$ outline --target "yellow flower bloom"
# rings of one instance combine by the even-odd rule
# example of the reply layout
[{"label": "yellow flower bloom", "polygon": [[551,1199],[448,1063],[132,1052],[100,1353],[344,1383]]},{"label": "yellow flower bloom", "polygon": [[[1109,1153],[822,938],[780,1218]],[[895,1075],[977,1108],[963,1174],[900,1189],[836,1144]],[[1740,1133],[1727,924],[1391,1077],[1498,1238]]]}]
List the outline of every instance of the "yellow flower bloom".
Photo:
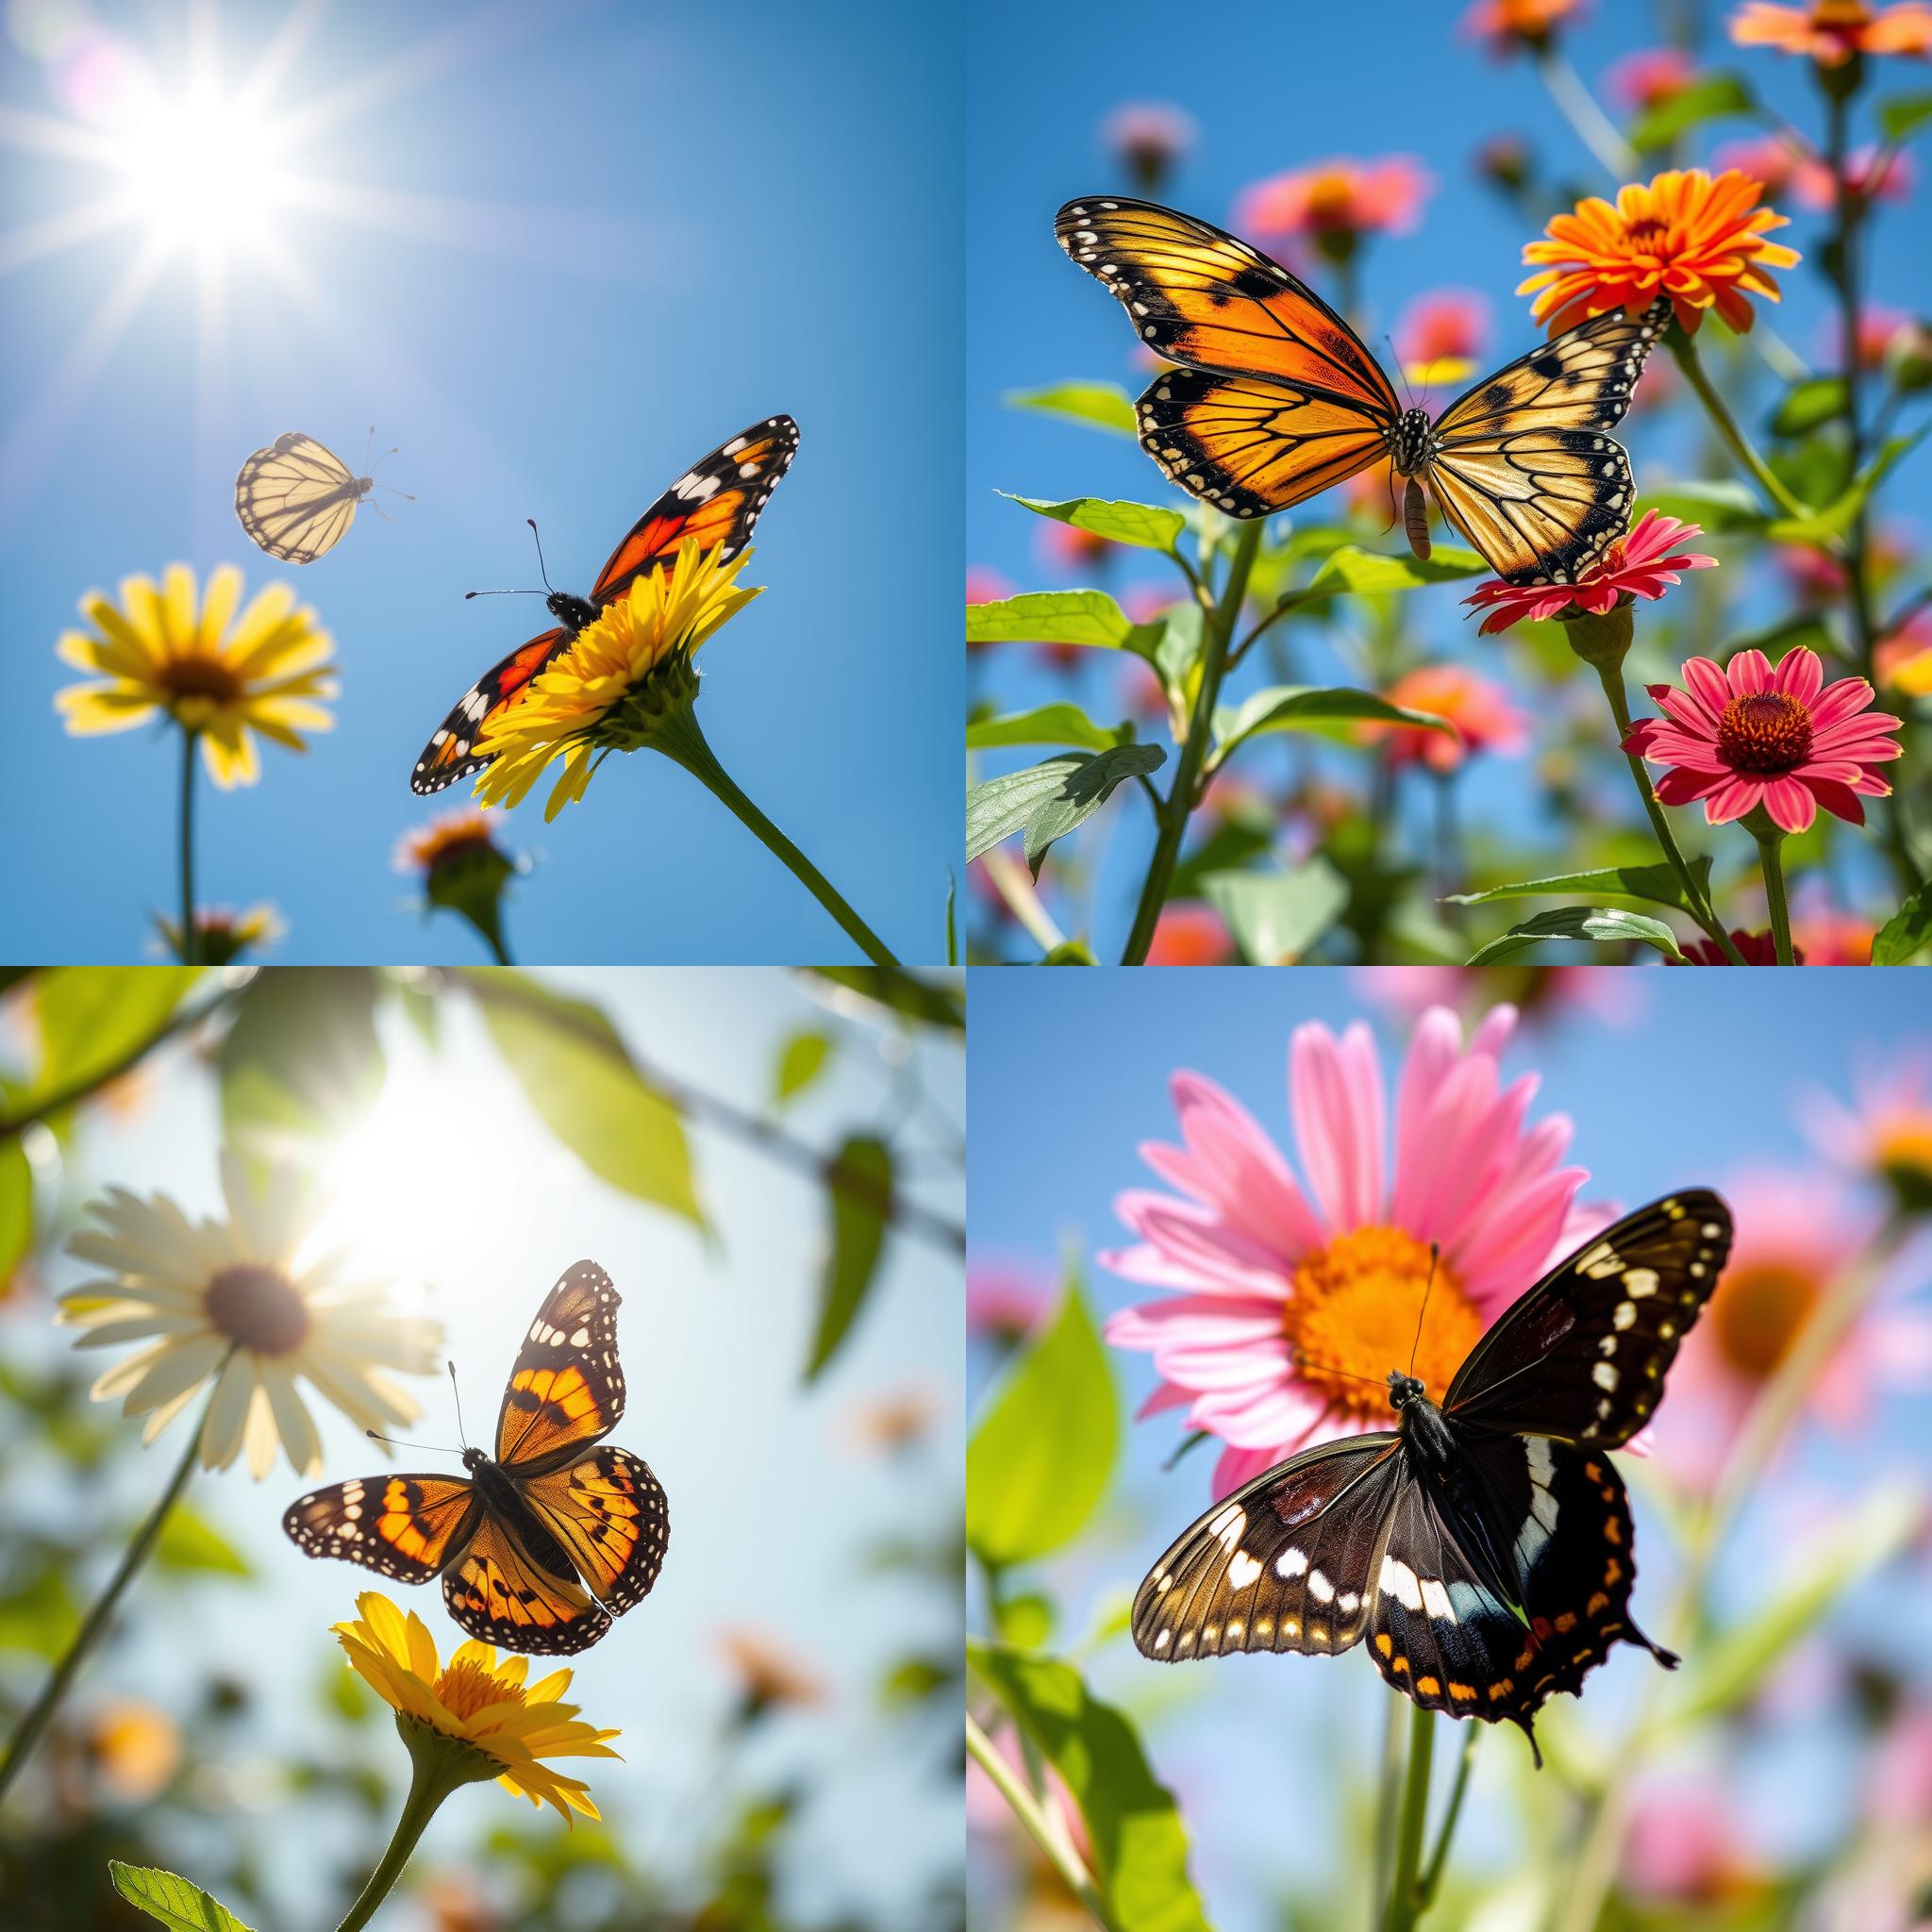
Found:
[{"label": "yellow flower bloom", "polygon": [[419,872],[426,875],[440,864],[493,847],[498,819],[488,812],[475,808],[462,808],[439,814],[425,824],[405,833],[394,851],[393,863],[397,872]]},{"label": "yellow flower bloom", "polygon": [[[194,920],[197,938],[196,960],[202,965],[218,966],[235,962],[250,952],[266,952],[286,936],[287,926],[273,905],[263,902],[240,912],[228,908],[197,908]],[[179,920],[158,914],[155,924],[167,957],[176,959],[183,958]]]},{"label": "yellow flower bloom", "polygon": [[754,553],[748,549],[726,560],[718,547],[705,553],[689,538],[680,544],[674,568],[637,578],[627,597],[607,608],[530,686],[528,695],[485,730],[475,749],[496,759],[476,779],[475,795],[484,804],[515,807],[555,758],[566,762],[544,810],[546,821],[585,791],[597,752],[636,749],[649,739],[654,681],[665,684],[664,698],[691,693],[671,689],[700,644],[761,591],[737,587],[734,579]]},{"label": "yellow flower bloom", "polygon": [[89,735],[135,728],[159,710],[201,738],[205,763],[215,783],[225,789],[258,780],[256,731],[299,753],[307,748],[300,732],[327,730],[334,720],[320,701],[335,697],[331,639],[309,606],[296,608],[294,591],[285,584],[269,585],[235,618],[242,589],[241,571],[225,564],[210,575],[198,609],[195,574],[180,564],[169,566],[159,586],[143,575],[123,579],[119,607],[104,593],[91,591],[78,607],[94,630],[63,632],[56,647],[63,661],[107,681],[70,686],[57,694],[56,703],[71,734]]},{"label": "yellow flower bloom", "polygon": [[376,1591],[358,1595],[358,1620],[332,1625],[354,1668],[399,1714],[494,1760],[499,1784],[537,1804],[548,1802],[570,1823],[572,1809],[595,1821],[600,1815],[583,1782],[554,1771],[545,1760],[568,1757],[619,1757],[607,1742],[621,1734],[616,1729],[598,1729],[578,1718],[578,1707],[558,1701],[571,1683],[572,1671],[562,1668],[526,1687],[527,1659],[511,1655],[499,1661],[494,1647],[473,1640],[460,1644],[446,1668],[440,1667],[434,1640],[423,1622]]}]

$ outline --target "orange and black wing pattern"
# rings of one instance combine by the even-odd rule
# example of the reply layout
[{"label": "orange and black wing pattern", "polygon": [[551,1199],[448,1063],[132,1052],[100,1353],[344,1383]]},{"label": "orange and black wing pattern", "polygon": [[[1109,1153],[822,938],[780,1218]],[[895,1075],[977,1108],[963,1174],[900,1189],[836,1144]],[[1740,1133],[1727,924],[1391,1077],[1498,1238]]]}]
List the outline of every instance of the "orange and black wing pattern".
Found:
[{"label": "orange and black wing pattern", "polygon": [[1137,411],[1141,443],[1176,483],[1232,516],[1268,515],[1342,479],[1381,455],[1402,406],[1377,363],[1344,320],[1296,276],[1248,243],[1197,218],[1139,200],[1092,198],[1066,204],[1057,216],[1057,237],[1072,259],[1117,296],[1148,350],[1193,374],[1165,373],[1142,395]]},{"label": "orange and black wing pattern", "polygon": [[543,1302],[515,1362],[499,1416],[494,1457],[510,1475],[526,1478],[554,1471],[610,1432],[624,1412],[625,1384],[616,1343],[617,1292],[607,1272],[587,1259],[568,1269]]},{"label": "orange and black wing pattern", "polygon": [[403,1474],[350,1480],[307,1495],[290,1507],[283,1516],[284,1531],[308,1556],[349,1559],[401,1582],[423,1583],[441,1574],[464,1548],[482,1515],[480,1500],[469,1479],[427,1474]]},{"label": "orange and black wing pattern", "polygon": [[445,1605],[456,1623],[479,1640],[518,1653],[568,1654],[587,1649],[609,1630],[612,1619],[568,1574],[541,1559],[499,1520],[490,1516],[444,1579]]},{"label": "orange and black wing pattern", "polygon": [[760,511],[795,456],[799,441],[798,426],[789,415],[777,415],[753,425],[701,458],[644,512],[613,553],[592,587],[591,601],[601,607],[620,597],[639,575],[672,566],[679,543],[693,540],[702,551],[719,550],[726,561],[748,543]]},{"label": "orange and black wing pattern", "polygon": [[545,1528],[557,1539],[585,1581],[610,1612],[622,1614],[642,1600],[656,1582],[668,1543],[668,1509],[665,1492],[645,1462],[614,1445],[597,1445],[578,1455],[552,1473],[523,1481],[519,1492]]},{"label": "orange and black wing pattern", "polygon": [[474,755],[474,749],[487,724],[524,700],[531,683],[569,643],[571,635],[559,626],[533,638],[498,662],[463,695],[427,742],[414,766],[410,789],[420,796],[435,793],[485,767],[491,758]]}]

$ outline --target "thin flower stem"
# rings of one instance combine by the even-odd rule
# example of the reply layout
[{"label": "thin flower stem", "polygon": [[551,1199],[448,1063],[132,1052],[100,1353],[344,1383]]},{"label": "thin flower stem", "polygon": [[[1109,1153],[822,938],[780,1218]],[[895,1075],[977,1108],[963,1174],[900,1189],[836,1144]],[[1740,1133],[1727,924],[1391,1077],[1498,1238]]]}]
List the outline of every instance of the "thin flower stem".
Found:
[{"label": "thin flower stem", "polygon": [[195,923],[195,901],[193,876],[193,814],[194,780],[199,734],[195,729],[183,727],[182,736],[182,757],[179,816],[181,921],[177,952],[181,964],[198,964],[199,938]]},{"label": "thin flower stem", "polygon": [[1796,963],[1791,941],[1789,909],[1780,852],[1783,833],[1774,826],[1756,835],[1766,892],[1777,964],[1788,967]]},{"label": "thin flower stem", "polygon": [[1008,853],[996,847],[982,855],[981,862],[988,879],[1010,912],[1044,955],[1052,953],[1065,942],[1065,936],[1044,906],[1025,867]]},{"label": "thin flower stem", "polygon": [[1433,1744],[1434,1713],[1416,1704],[1410,1723],[1408,1759],[1395,1837],[1394,1870],[1383,1920],[1383,1932],[1410,1932],[1421,1915],[1422,1904],[1417,1889],[1428,1804]]},{"label": "thin flower stem", "polygon": [[1386,1711],[1382,1758],[1377,1786],[1376,1819],[1374,1844],[1373,1890],[1369,1903],[1370,1932],[1378,1932],[1383,1910],[1390,1896],[1393,1871],[1395,1831],[1403,1769],[1403,1745],[1405,1734],[1405,1699],[1392,1695],[1385,1700]]},{"label": "thin flower stem", "polygon": [[1162,909],[1197,791],[1235,626],[1239,620],[1261,536],[1260,521],[1252,520],[1240,527],[1221,597],[1204,625],[1200,683],[1172,786],[1161,814],[1156,844],[1121,963],[1143,965]]},{"label": "thin flower stem", "polygon": [[1637,173],[1639,158],[1594,100],[1566,58],[1548,42],[1537,54],[1538,71],[1552,99],[1575,134],[1607,173],[1621,182],[1628,179]]},{"label": "thin flower stem", "polygon": [[1418,1892],[1418,1913],[1425,1912],[1435,1899],[1445,1870],[1451,1843],[1468,1785],[1480,1732],[1480,1724],[1472,1719],[1463,1727],[1465,1734],[1450,1795],[1434,1848],[1424,1867]]},{"label": "thin flower stem", "polygon": [[[1033,1794],[993,1745],[984,1730],[969,1711],[965,1719],[967,1749],[1094,1923],[1109,1932],[1124,1931],[1092,1876],[1061,1834],[1056,1832]],[[354,1932],[346,1924],[341,1932]]]},{"label": "thin flower stem", "polygon": [[[1744,959],[1679,849],[1643,762],[1639,754],[1626,752],[1625,758],[1656,837],[1685,894],[1688,909],[1733,965],[1745,965]],[[1598,666],[1599,676],[1613,714],[1620,746],[1629,738],[1632,725],[1621,666]]]},{"label": "thin flower stem", "polygon": [[874,965],[898,966],[898,960],[845,900],[790,839],[771,822],[727,774],[710,748],[689,707],[674,724],[661,728],[653,744],[700,781],[782,861]]},{"label": "thin flower stem", "polygon": [[106,1589],[93,1603],[47,1684],[16,1727],[0,1764],[0,1795],[24,1765],[64,1698],[83,1662],[102,1634],[124,1591],[152,1552],[166,1521],[191,1478],[201,1444],[202,1430],[198,1424],[191,1432],[186,1449],[170,1483],[123,1557]]},{"label": "thin flower stem", "polygon": [[1800,520],[1811,514],[1782,483],[1746,438],[1703,367],[1693,338],[1678,327],[1668,333],[1673,354],[1719,433],[1774,506],[1784,515]]},{"label": "thin flower stem", "polygon": [[477,1781],[475,1770],[465,1774],[452,1767],[455,1754],[425,1749],[412,1753],[413,1770],[410,1787],[390,1845],[347,1915],[341,1921],[337,1932],[359,1932],[398,1882],[422,1835],[442,1802],[464,1783]]}]

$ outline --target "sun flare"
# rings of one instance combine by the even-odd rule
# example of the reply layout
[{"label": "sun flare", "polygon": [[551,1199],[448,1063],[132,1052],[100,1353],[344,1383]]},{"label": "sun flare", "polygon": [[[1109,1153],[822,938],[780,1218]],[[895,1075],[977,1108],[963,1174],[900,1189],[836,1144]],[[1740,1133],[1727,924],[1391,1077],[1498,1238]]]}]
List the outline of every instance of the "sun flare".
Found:
[{"label": "sun flare", "polygon": [[225,253],[261,240],[284,185],[276,168],[280,145],[273,122],[249,102],[202,91],[181,101],[154,98],[135,113],[125,130],[114,140],[113,161],[125,179],[132,214],[160,241],[208,254]]}]

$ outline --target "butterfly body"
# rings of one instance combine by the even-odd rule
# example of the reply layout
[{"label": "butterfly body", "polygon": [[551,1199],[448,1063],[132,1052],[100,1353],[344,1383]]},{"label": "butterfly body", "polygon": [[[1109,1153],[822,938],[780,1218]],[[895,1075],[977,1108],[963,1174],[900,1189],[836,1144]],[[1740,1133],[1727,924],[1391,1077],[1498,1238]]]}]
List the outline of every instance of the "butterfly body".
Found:
[{"label": "butterfly body", "polygon": [[1628,1217],[1562,1263],[1493,1324],[1457,1373],[1440,1405],[1412,1374],[1388,1375],[1394,1428],[1326,1441],[1261,1474],[1200,1516],[1151,1570],[1135,1597],[1130,1628],[1141,1654],[1164,1663],[1244,1650],[1335,1654],[1365,1640],[1383,1678],[1427,1708],[1519,1724],[1532,1740],[1534,1712],[1556,1691],[1574,1691],[1617,1641],[1643,1647],[1668,1669],[1678,1659],[1641,1633],[1629,1611],[1635,1571],[1628,1499],[1608,1456],[1648,1421],[1677,1347],[1714,1290],[1730,1244],[1731,1219],[1721,1199],[1700,1189],[1667,1198]]},{"label": "butterfly body", "polygon": [[668,1542],[668,1508],[663,1490],[642,1459],[602,1441],[624,1413],[625,1385],[615,1343],[616,1293],[606,1272],[588,1260],[568,1270],[541,1306],[511,1374],[497,1423],[494,1457],[473,1446],[463,1452],[464,1477],[408,1474],[347,1481],[303,1497],[283,1515],[285,1532],[308,1555],[348,1559],[399,1581],[421,1584],[441,1577],[450,1615],[475,1637],[514,1651],[569,1654],[596,1641],[655,1585]]}]

